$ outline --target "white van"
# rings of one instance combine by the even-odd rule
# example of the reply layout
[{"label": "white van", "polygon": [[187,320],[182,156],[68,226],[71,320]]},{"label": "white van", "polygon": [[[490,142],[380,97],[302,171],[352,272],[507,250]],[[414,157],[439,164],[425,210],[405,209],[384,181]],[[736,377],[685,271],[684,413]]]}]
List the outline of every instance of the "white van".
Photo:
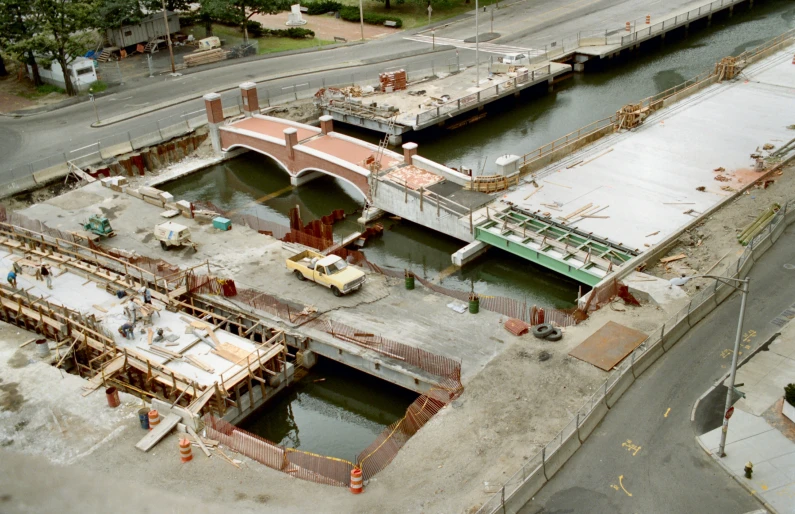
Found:
[{"label": "white van", "polygon": [[521,53],[517,53],[513,54],[508,54],[502,57],[500,61],[504,64],[507,64],[511,66],[520,66],[529,64],[529,59],[527,54]]}]

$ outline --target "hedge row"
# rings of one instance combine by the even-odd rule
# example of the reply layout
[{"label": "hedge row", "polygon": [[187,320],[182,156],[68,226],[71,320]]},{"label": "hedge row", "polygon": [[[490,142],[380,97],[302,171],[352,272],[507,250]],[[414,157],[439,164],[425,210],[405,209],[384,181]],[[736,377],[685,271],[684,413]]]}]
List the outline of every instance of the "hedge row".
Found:
[{"label": "hedge row", "polygon": [[312,15],[319,15],[324,14],[330,12],[335,12],[339,11],[343,8],[343,4],[339,2],[332,0],[320,0],[322,1],[309,3],[304,6],[308,8],[307,14]]},{"label": "hedge row", "polygon": [[[365,24],[384,25],[384,22],[393,20],[398,28],[402,27],[402,19],[398,17],[389,15],[383,15],[375,13],[371,13],[365,12],[363,16]],[[345,6],[338,10],[341,18],[347,21],[356,22],[360,22],[360,15],[358,7],[350,6]]]}]

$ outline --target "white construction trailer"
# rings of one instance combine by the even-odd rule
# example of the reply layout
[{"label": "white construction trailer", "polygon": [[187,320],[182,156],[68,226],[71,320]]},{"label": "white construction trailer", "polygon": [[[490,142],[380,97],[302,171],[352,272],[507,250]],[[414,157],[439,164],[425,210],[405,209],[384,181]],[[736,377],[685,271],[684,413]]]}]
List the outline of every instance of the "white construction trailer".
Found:
[{"label": "white construction trailer", "polygon": [[[146,43],[155,38],[165,37],[166,33],[162,10],[148,15],[135,25],[125,25],[120,28],[107,29],[106,35],[109,42],[113,47],[123,48],[142,43]],[[172,34],[180,30],[180,26],[178,13],[170,11],[166,11],[168,22],[169,33]]]}]

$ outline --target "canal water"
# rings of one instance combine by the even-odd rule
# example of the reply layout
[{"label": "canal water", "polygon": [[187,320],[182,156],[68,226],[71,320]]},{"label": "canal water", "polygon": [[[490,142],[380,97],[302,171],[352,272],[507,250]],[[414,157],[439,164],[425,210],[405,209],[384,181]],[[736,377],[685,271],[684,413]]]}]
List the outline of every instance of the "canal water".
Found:
[{"label": "canal water", "polygon": [[[795,4],[789,0],[762,0],[751,9],[738,8],[733,16],[715,16],[711,27],[691,27],[690,33],[669,34],[664,43],[650,43],[634,54],[602,64],[589,63],[586,72],[556,85],[553,93],[532,93],[489,106],[487,118],[457,130],[433,129],[406,138],[418,142],[421,155],[452,166],[489,169],[498,156],[509,153],[521,155],[596,120],[609,116],[622,106],[663,91],[714,66],[723,56],[739,54],[795,26]],[[272,441],[319,453],[349,459],[364,448],[382,428],[400,417],[414,396],[399,388],[329,362],[317,368],[245,426]],[[412,223],[383,218],[384,236],[368,241],[364,251],[369,261],[398,270],[408,268],[423,277],[439,279],[444,286],[465,290],[473,289],[483,295],[503,295],[545,306],[572,307],[580,285],[494,248],[463,270],[451,271],[450,256],[463,243]],[[288,225],[288,210],[298,204],[305,222],[342,208],[352,216],[335,226],[337,238],[357,230],[356,218],[363,199],[358,192],[346,183],[325,176],[299,188],[291,188],[287,174],[265,156],[251,153],[169,183],[163,187],[179,198],[210,201],[223,209],[254,213],[259,217]],[[335,130],[377,143],[379,135],[337,123]]]},{"label": "canal water", "polygon": [[302,378],[266,405],[262,411],[241,424],[241,428],[281,445],[323,455],[354,461],[356,455],[369,446],[386,427],[403,417],[408,406],[417,398],[417,394],[364,373],[321,357],[316,365]]}]

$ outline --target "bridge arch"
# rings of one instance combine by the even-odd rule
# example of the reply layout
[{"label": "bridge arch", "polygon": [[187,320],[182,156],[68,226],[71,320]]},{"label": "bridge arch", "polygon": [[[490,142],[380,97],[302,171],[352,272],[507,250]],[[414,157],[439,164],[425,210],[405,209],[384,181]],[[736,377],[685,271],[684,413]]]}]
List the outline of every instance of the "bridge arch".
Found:
[{"label": "bridge arch", "polygon": [[370,203],[370,198],[357,184],[346,178],[339,175],[323,169],[314,167],[308,167],[301,170],[294,175],[296,178],[300,178],[305,175],[315,172],[330,176],[334,178],[342,181],[352,186],[361,196],[362,200],[366,203]]},{"label": "bridge arch", "polygon": [[258,148],[253,147],[245,144],[239,143],[235,143],[224,150],[228,152],[238,147],[247,149],[254,152],[268,157],[272,160],[281,168],[291,176],[295,176],[286,164],[281,160],[272,154],[264,151]]}]

